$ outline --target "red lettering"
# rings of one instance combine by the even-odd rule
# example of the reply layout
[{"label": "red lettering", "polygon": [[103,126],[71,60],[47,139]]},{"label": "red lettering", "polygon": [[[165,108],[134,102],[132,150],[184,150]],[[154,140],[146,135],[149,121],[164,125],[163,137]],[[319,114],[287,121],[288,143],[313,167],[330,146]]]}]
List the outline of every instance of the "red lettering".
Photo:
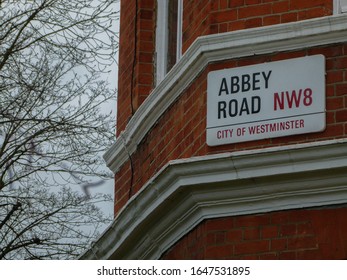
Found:
[{"label": "red lettering", "polygon": [[302,91],[300,88],[298,96],[297,93],[295,90],[293,90],[291,95],[290,96],[288,91],[286,91],[286,94],[288,106],[291,109],[293,106],[293,102],[295,102],[295,107],[297,108],[299,107],[301,98]]},{"label": "red lettering", "polygon": [[290,91],[283,91],[279,94],[278,92],[274,93],[274,109],[275,111],[280,110],[284,110],[286,106],[289,109],[301,107],[300,106],[301,102],[305,107],[312,105],[313,101],[312,95],[313,95],[312,89],[308,88],[304,89],[306,90],[299,89],[298,91],[294,90]]}]

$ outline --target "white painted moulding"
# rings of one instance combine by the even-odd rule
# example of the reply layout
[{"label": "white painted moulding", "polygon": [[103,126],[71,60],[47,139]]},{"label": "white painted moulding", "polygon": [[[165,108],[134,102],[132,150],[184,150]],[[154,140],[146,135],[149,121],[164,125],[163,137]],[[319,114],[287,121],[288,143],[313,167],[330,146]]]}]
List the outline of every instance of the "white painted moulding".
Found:
[{"label": "white painted moulding", "polygon": [[229,59],[301,49],[330,44],[345,42],[347,41],[347,14],[332,16],[297,22],[231,32],[199,37],[191,46],[158,86],[153,91],[135,113],[130,121],[121,135],[105,154],[104,158],[108,167],[115,173],[129,159],[129,155],[135,152],[138,145],[162,115],[169,107],[206,67],[210,63]]},{"label": "white painted moulding", "polygon": [[261,213],[283,210],[342,204],[347,203],[347,139],[340,139],[302,144],[268,148],[260,150],[254,150],[220,154],[171,161],[158,172],[148,183],[143,186],[142,190],[132,197],[116,217],[113,223],[93,246],[79,258],[84,259],[158,259],[181,238],[205,219]]},{"label": "white painted moulding", "polygon": [[347,0],[334,0],[334,14],[346,13],[347,11]]}]

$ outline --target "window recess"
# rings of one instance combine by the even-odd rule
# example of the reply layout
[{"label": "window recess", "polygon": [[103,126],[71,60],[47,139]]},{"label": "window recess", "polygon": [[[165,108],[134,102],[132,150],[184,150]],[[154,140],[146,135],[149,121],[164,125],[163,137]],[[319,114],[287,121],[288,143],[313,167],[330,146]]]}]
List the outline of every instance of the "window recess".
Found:
[{"label": "window recess", "polygon": [[178,61],[182,55],[182,24],[183,0],[157,0],[157,16],[156,39],[156,84],[163,80],[165,76]]}]

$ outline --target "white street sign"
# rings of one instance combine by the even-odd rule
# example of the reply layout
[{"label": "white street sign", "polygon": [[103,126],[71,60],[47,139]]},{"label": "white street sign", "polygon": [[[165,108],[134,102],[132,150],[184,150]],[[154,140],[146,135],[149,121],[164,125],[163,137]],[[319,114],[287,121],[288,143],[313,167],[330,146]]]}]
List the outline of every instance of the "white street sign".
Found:
[{"label": "white street sign", "polygon": [[325,58],[322,54],[305,57],[273,62],[210,72],[208,76],[207,101],[207,145],[212,146],[270,138],[323,131],[326,125],[325,106]]}]

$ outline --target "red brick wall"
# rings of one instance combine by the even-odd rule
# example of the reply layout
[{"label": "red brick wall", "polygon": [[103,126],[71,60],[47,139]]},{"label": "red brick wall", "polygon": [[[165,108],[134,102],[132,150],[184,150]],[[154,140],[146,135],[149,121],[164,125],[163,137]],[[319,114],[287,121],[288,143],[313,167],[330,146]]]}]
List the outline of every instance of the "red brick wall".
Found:
[{"label": "red brick wall", "polygon": [[187,0],[183,0],[183,14],[182,37],[182,42],[183,54],[194,41],[199,36],[211,34],[211,26],[210,15],[212,10],[213,2],[219,2],[219,0],[215,1],[207,0],[193,0],[195,1]]},{"label": "red brick wall", "polygon": [[198,0],[192,1],[188,0],[184,0],[183,31],[183,51],[187,50],[198,36],[212,34],[270,25],[291,22],[308,19],[330,15],[333,13],[333,0],[212,0]]},{"label": "red brick wall", "polygon": [[135,31],[134,26],[135,4],[133,1],[121,1],[120,28],[119,55],[119,61],[118,65],[119,69],[118,82],[117,113],[117,133],[118,135],[122,129],[123,131],[126,124],[127,119],[131,114],[131,99],[130,95],[132,78],[132,68],[133,66],[131,62],[134,58],[134,45],[135,39],[134,33]]},{"label": "red brick wall", "polygon": [[[158,121],[139,145],[137,150],[132,156],[133,167],[134,171],[132,177],[129,162],[123,166],[116,175],[115,214],[125,204],[130,195],[135,193],[164,165],[170,160],[226,152],[275,146],[346,137],[347,129],[347,45],[333,45],[305,50],[284,53],[280,53],[220,62],[210,65],[203,72]],[[327,127],[324,132],[284,137],[212,147],[206,146],[206,101],[207,75],[209,71],[227,68],[304,56],[322,54],[326,56],[326,87]]]},{"label": "red brick wall", "polygon": [[347,207],[333,209],[299,210],[275,212],[264,214],[213,219],[204,221],[178,242],[163,255],[161,259],[347,259],[347,241],[346,237],[347,231]]},{"label": "red brick wall", "polygon": [[124,129],[129,120],[132,115],[152,90],[154,81],[154,71],[153,60],[155,49],[155,24],[156,26],[155,14],[156,0],[122,0],[121,5],[119,56],[119,64],[117,118],[117,136]]},{"label": "red brick wall", "polygon": [[[208,0],[184,0],[183,27],[183,51],[184,53],[197,37],[204,35],[275,24],[295,21],[324,16],[332,14],[334,0]],[[155,49],[156,5],[156,0],[121,0],[119,71],[118,98],[117,123],[117,136],[124,129],[133,113],[142,103],[153,89],[155,72],[153,65]]]}]

